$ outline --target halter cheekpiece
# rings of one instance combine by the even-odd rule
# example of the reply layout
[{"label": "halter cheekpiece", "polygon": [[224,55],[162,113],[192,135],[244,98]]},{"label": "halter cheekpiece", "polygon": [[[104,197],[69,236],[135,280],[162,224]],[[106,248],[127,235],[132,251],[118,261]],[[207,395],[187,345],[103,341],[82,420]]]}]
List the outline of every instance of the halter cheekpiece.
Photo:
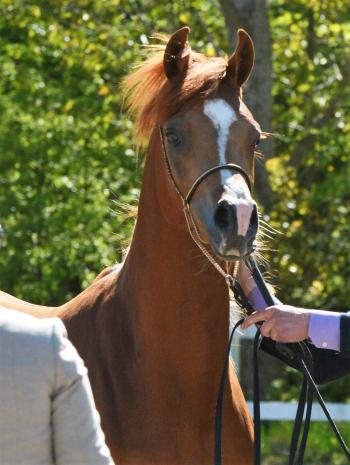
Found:
[{"label": "halter cheekpiece", "polygon": [[159,132],[161,143],[161,148],[168,174],[177,193],[182,201],[184,213],[189,231],[192,238],[198,247],[209,261],[224,278],[229,287],[232,287],[237,270],[236,266],[233,276],[225,272],[223,269],[215,259],[204,246],[197,227],[190,209],[190,203],[196,191],[201,183],[212,174],[225,169],[237,172],[243,176],[251,193],[252,189],[252,186],[250,178],[246,171],[240,166],[233,163],[227,163],[214,166],[208,169],[198,176],[192,184],[186,195],[183,194],[176,181],[172,172],[165,145],[162,127],[158,125]]}]

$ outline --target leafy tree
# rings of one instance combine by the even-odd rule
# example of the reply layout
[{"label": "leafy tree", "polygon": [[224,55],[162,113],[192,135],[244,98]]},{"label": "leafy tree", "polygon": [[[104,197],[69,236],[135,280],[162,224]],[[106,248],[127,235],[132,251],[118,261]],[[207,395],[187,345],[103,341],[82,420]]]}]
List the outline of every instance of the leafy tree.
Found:
[{"label": "leafy tree", "polygon": [[[274,65],[274,131],[276,135],[276,156],[267,161],[273,188],[279,199],[268,218],[271,225],[280,231],[272,245],[273,250],[269,255],[280,289],[280,298],[286,302],[309,307],[343,311],[349,308],[350,283],[349,279],[350,261],[350,163],[349,159],[350,139],[349,111],[350,107],[350,66],[349,61],[350,11],[348,2],[335,2],[299,1],[287,4],[283,1],[272,1],[270,11]],[[343,400],[350,395],[350,379],[347,377],[325,389],[334,400]],[[291,374],[283,383],[286,392],[292,393],[289,388],[295,376]]]},{"label": "leafy tree", "polygon": [[2,119],[0,131],[0,176],[1,222],[5,230],[5,241],[0,258],[2,270],[1,287],[19,296],[39,302],[58,303],[70,298],[90,282],[99,270],[119,257],[121,245],[130,234],[130,224],[125,224],[125,218],[112,212],[114,199],[120,204],[134,202],[138,195],[141,171],[132,144],[132,123],[120,113],[121,101],[117,84],[135,53],[136,45],[122,29],[123,12],[116,11],[114,1],[97,2],[93,10],[90,2],[18,2],[6,1],[1,3],[0,38],[1,55],[0,104]]},{"label": "leafy tree", "polygon": [[[136,205],[142,171],[142,154],[136,154],[133,142],[133,125],[123,111],[123,104],[118,85],[128,68],[139,59],[140,45],[148,43],[154,31],[172,32],[184,24],[191,25],[191,46],[211,56],[232,52],[234,25],[247,27],[257,43],[258,60],[272,64],[272,79],[274,149],[268,146],[266,163],[269,179],[259,172],[262,211],[270,225],[281,232],[266,246],[273,250],[266,253],[282,300],[289,303],[338,310],[349,308],[350,230],[349,150],[350,146],[350,68],[349,61],[350,27],[350,10],[347,0],[310,0],[257,2],[229,0],[193,1],[135,0],[131,2],[116,0],[3,0],[0,5],[0,221],[5,231],[4,245],[0,250],[0,288],[21,297],[38,303],[57,304],[64,302],[85,287],[102,268],[120,259],[133,227],[133,216],[128,214],[128,204]],[[270,130],[270,116],[265,119],[264,106],[271,99],[267,90],[260,90],[251,105],[266,130]],[[332,394],[339,400],[350,388],[348,384]],[[254,89],[265,75],[259,72]],[[265,71],[266,79],[270,81],[271,71]],[[264,28],[264,39],[258,34]],[[270,34],[272,47],[268,48]]]},{"label": "leafy tree", "polygon": [[297,1],[286,11],[282,2],[277,2],[272,9],[275,19],[272,26],[275,61],[275,131],[278,135],[277,149],[278,155],[269,162],[274,178],[274,189],[279,191],[280,205],[274,210],[272,224],[284,233],[277,240],[279,252],[272,260],[280,262],[280,279],[284,297],[300,304],[332,308],[336,310],[347,309],[350,284],[348,278],[350,263],[350,243],[348,239],[350,230],[349,149],[349,106],[350,102],[349,25],[350,12],[347,2],[338,2],[338,9],[333,9],[330,2],[314,2],[308,3]]}]

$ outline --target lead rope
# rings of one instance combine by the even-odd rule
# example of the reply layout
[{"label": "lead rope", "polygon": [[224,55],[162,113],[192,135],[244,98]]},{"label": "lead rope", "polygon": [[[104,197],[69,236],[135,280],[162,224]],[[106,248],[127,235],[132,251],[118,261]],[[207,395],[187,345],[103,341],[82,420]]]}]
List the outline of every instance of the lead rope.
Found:
[{"label": "lead rope", "polygon": [[228,365],[231,345],[235,332],[245,319],[242,318],[235,324],[232,330],[230,335],[224,364],[221,376],[218,395],[217,400],[215,412],[215,424],[214,426],[215,434],[214,455],[215,465],[222,465],[222,442],[221,438],[222,418],[223,397],[226,379]]},{"label": "lead rope", "polygon": [[[345,455],[350,463],[350,452],[347,447],[334,421],[331,417],[326,405],[320,393],[318,388],[315,383],[305,362],[302,358],[299,358],[301,368],[304,374],[307,378],[308,382],[316,397],[337,439]],[[299,357],[299,355],[296,356]]]},{"label": "lead rope", "polygon": [[[296,344],[288,344],[299,364],[301,370],[306,378],[308,386],[307,412],[304,424],[304,431],[298,454],[296,465],[303,465],[303,459],[311,416],[312,402],[313,393],[316,396],[327,419],[344,453],[349,461],[350,463],[350,453],[335,423],[331,417],[317,386],[314,381],[310,371],[313,367],[312,357],[306,345],[301,342]],[[254,279],[268,306],[274,305],[273,299],[253,258],[249,257],[247,260],[247,264],[250,268],[253,274]],[[299,420],[297,415],[296,421],[302,421],[302,415]],[[293,451],[289,454],[293,456]],[[259,462],[254,465],[260,465]],[[297,424],[296,428],[299,428]]]},{"label": "lead rope", "polygon": [[253,407],[254,429],[254,465],[260,465],[261,457],[261,429],[260,400],[260,393],[259,386],[260,388],[259,377],[258,352],[258,350],[261,337],[259,328],[257,330],[254,338],[253,353]]},{"label": "lead rope", "polygon": [[[288,344],[288,348],[292,351],[304,375],[303,385],[295,420],[289,458],[289,465],[303,465],[305,448],[307,440],[311,417],[313,395],[316,396],[327,419],[345,455],[350,463],[350,453],[337,427],[330,414],[310,372],[312,365],[312,358],[306,345],[302,343]],[[260,417],[259,376],[258,354],[259,344],[261,337],[259,327],[254,339],[253,362],[254,390],[254,464],[260,465],[261,461],[261,440]],[[243,320],[243,319],[236,323],[231,333],[221,378],[215,415],[215,430],[214,461],[215,465],[222,465],[222,443],[221,439],[223,395],[227,373],[227,369],[231,345],[234,333]],[[253,258],[249,257],[246,262],[253,275],[256,283],[267,304],[273,306],[273,299],[267,287]],[[306,402],[307,406],[302,438],[298,449],[298,445]],[[243,296],[241,302],[245,300]]]},{"label": "lead rope", "polygon": [[[307,387],[307,391],[305,395],[307,400],[301,402],[306,402],[306,413],[304,421],[303,432],[300,444],[299,445],[299,449],[297,458],[296,462],[294,462],[290,465],[295,465],[299,464],[302,465],[304,462],[304,458],[307,440],[311,421],[311,417],[313,404],[313,400],[314,396],[313,391],[305,376],[304,374],[303,379],[305,382]],[[290,456],[294,455],[293,454],[292,445],[290,447]],[[298,421],[302,422],[302,416],[301,420],[295,419],[295,425]]]},{"label": "lead rope", "polygon": [[[300,392],[298,406],[294,422],[289,454],[289,460],[288,465],[303,465],[305,450],[308,436],[311,419],[313,400],[313,391],[309,383],[307,378],[304,373],[302,387]],[[300,346],[304,356],[308,361],[307,363],[309,367],[313,366],[312,356],[308,348],[304,343]],[[299,442],[301,431],[303,429],[302,437],[300,443]],[[303,422],[305,407],[306,404],[306,414]],[[298,459],[295,460],[296,454]]]},{"label": "lead rope", "polygon": [[[306,398],[308,391],[308,385],[306,377],[304,375],[300,393],[299,398],[295,419],[293,427],[291,442],[290,446],[289,457],[288,465],[294,465],[295,456],[297,452],[298,444],[299,441],[304,414],[306,402]],[[298,454],[298,462],[300,459],[300,454]],[[305,427],[304,430],[305,433]]]},{"label": "lead rope", "polygon": [[[234,334],[245,318],[241,318],[234,326],[231,332],[229,340],[224,364],[221,376],[217,400],[215,412],[215,422],[214,429],[215,433],[214,450],[214,461],[215,465],[222,465],[222,419],[223,399],[229,359],[231,346]],[[257,330],[254,340],[253,363],[254,393],[254,465],[260,465],[260,457],[261,453],[260,440],[261,436],[260,431],[260,410],[259,381],[258,358],[258,349],[260,338],[260,331]]]}]

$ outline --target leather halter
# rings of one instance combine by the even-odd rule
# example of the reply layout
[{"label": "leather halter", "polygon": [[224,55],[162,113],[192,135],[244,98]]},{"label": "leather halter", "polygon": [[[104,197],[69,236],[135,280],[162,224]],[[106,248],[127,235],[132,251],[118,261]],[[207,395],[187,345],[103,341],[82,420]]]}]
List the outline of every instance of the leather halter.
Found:
[{"label": "leather halter", "polygon": [[233,163],[227,163],[213,166],[205,171],[197,177],[191,186],[186,195],[183,194],[174,177],[171,169],[165,145],[162,128],[159,124],[158,126],[161,143],[161,148],[168,174],[177,193],[182,200],[183,210],[191,237],[208,260],[225,279],[226,282],[231,288],[235,280],[235,276],[237,272],[237,265],[232,276],[223,270],[223,269],[215,259],[208,251],[203,244],[204,242],[201,238],[196,224],[190,209],[190,203],[196,191],[201,183],[212,174],[225,169],[237,172],[243,176],[251,193],[252,189],[251,179],[245,170],[240,166]]}]

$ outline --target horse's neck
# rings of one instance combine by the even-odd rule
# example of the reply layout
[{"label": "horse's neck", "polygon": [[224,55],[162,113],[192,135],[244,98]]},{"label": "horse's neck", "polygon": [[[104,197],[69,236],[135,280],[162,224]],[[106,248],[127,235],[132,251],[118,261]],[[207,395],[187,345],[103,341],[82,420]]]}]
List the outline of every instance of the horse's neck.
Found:
[{"label": "horse's neck", "polygon": [[[156,172],[163,162],[158,153],[152,152],[147,158],[137,224],[129,252],[118,277],[113,272],[99,280],[77,299],[68,312],[67,324],[70,335],[87,363],[97,404],[100,410],[106,436],[114,454],[119,458],[125,453],[134,454],[126,463],[141,464],[175,464],[194,463],[209,464],[211,459],[213,417],[219,383],[227,345],[229,322],[228,292],[223,279],[201,253],[186,230],[180,204],[163,169],[163,177],[157,178]],[[228,451],[225,462],[248,465],[251,445],[251,431],[249,416],[236,377],[230,376],[230,390],[225,390],[225,410],[223,430],[223,446]],[[161,214],[166,203],[168,216],[177,218],[175,224],[169,223]],[[75,319],[71,308],[79,309]],[[94,327],[90,337],[84,337]]]},{"label": "horse's neck", "polygon": [[[175,360],[184,357],[199,357],[204,364],[213,363],[222,365],[229,327],[229,310],[228,293],[224,280],[207,260],[191,238],[186,228],[180,202],[162,164],[159,148],[156,147],[147,157],[137,223],[120,282],[119,292],[125,292],[125,297],[135,302],[131,311],[135,312],[135,319],[141,340],[155,351],[159,350],[158,358],[164,354],[170,364],[169,352],[165,347],[171,347],[171,353]],[[172,216],[177,219],[172,223]]]}]

